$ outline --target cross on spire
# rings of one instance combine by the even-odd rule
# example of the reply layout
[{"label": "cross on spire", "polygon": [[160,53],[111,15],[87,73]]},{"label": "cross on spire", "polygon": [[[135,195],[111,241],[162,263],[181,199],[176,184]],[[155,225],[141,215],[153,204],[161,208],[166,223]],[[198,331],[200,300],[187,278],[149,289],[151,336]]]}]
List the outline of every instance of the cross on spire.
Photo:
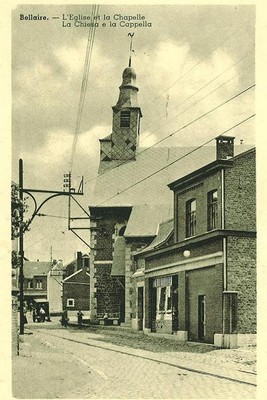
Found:
[{"label": "cross on spire", "polygon": [[131,55],[133,51],[132,46],[133,39],[134,33],[128,33],[128,35],[130,38],[130,43],[129,58],[129,65],[127,66],[131,67]]}]

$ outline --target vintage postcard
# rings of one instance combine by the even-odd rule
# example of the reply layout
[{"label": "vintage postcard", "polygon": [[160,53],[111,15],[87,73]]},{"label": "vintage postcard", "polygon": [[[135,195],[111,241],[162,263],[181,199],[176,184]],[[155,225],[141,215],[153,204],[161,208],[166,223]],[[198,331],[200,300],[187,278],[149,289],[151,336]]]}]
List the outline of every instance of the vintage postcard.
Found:
[{"label": "vintage postcard", "polygon": [[[8,161],[12,168],[7,180],[8,213],[12,217],[3,236],[4,256],[11,258],[12,282],[6,297],[7,305],[13,307],[4,320],[10,320],[5,343],[10,343],[11,355],[3,353],[11,372],[2,378],[7,398],[180,399],[261,399],[263,378],[262,357],[257,358],[257,348],[261,339],[257,325],[257,296],[266,293],[258,281],[265,279],[261,234],[257,236],[260,211],[264,203],[263,151],[265,142],[256,128],[256,77],[261,82],[262,63],[255,54],[265,50],[259,32],[264,32],[264,6],[246,3],[218,4],[102,4],[67,2],[44,4],[33,2],[2,7],[10,27],[3,42],[4,61],[2,72],[5,125],[10,134],[2,138],[3,149],[1,176]],[[258,101],[257,110],[264,115],[262,101]],[[6,281],[10,281],[10,269],[6,268]],[[264,332],[264,319],[259,324]]]}]

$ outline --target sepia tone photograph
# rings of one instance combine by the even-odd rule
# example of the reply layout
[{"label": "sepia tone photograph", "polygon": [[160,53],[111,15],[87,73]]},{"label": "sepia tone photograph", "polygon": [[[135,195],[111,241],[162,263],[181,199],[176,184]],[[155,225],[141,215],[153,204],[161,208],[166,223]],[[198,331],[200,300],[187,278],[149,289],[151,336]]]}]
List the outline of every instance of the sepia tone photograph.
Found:
[{"label": "sepia tone photograph", "polygon": [[256,399],[257,379],[256,168],[255,101],[255,39],[256,7],[252,5],[88,4],[26,4],[14,6],[11,11],[12,151],[11,193],[12,309],[10,333],[12,340],[12,397],[21,399]]}]

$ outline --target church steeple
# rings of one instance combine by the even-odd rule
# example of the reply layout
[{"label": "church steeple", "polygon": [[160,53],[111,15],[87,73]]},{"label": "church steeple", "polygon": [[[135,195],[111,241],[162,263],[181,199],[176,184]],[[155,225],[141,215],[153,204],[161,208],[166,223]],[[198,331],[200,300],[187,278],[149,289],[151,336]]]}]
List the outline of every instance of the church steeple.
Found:
[{"label": "church steeple", "polygon": [[136,150],[138,145],[140,128],[140,119],[142,116],[141,110],[138,104],[137,96],[138,88],[136,85],[136,74],[134,70],[131,66],[124,69],[122,76],[122,83],[119,88],[120,91],[118,100],[115,106],[112,107],[113,113],[112,133],[106,138],[100,140],[101,146],[100,155],[101,161],[122,160],[135,160]]}]

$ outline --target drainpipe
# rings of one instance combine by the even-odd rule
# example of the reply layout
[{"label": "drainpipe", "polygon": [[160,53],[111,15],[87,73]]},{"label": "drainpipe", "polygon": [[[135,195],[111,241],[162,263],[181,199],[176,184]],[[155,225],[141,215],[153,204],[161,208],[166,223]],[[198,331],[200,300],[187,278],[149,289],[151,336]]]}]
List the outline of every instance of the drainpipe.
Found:
[{"label": "drainpipe", "polygon": [[[225,171],[223,168],[221,171],[221,227],[223,231],[225,228]],[[227,247],[226,237],[223,237],[223,291],[227,290]],[[222,325],[223,337],[225,333],[225,319],[226,315],[225,314],[225,297],[223,294],[223,327]]]}]

